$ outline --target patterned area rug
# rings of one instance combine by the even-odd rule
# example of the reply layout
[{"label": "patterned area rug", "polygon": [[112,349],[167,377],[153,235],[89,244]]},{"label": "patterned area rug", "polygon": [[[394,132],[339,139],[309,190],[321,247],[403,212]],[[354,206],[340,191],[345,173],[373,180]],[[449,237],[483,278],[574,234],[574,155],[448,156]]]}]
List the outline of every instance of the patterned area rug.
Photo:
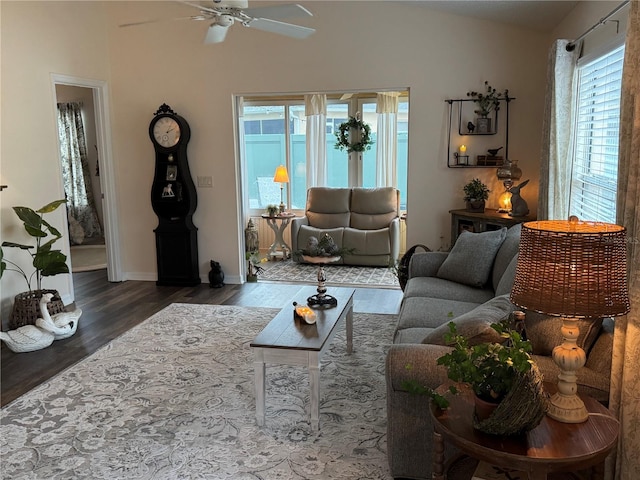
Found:
[{"label": "patterned area rug", "polygon": [[[398,281],[391,268],[385,267],[371,267],[336,265],[329,264],[324,267],[327,279],[326,284],[336,286],[353,286],[383,288],[400,288]],[[261,264],[266,271],[259,273],[259,280],[270,281],[279,281],[289,283],[317,284],[318,265],[296,263],[290,259],[285,261],[272,261]]]},{"label": "patterned area rug", "polygon": [[354,354],[346,355],[345,325],[341,325],[321,367],[320,431],[311,431],[308,416],[308,374],[302,367],[267,366],[266,426],[256,426],[251,341],[278,311],[273,309],[205,305],[173,304],[82,361],[6,406],[1,413],[0,449],[3,478],[146,479],[390,479],[386,457],[386,416],[384,359],[395,323],[395,315],[354,314]]}]

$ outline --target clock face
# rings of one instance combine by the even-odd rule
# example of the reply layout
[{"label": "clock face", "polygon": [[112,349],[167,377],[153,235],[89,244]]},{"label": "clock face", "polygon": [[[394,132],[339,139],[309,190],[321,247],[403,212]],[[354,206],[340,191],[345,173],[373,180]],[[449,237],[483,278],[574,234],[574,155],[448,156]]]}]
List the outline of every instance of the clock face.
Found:
[{"label": "clock face", "polygon": [[155,123],[153,129],[153,137],[158,144],[166,148],[172,147],[176,145],[180,138],[180,127],[174,118],[164,116],[166,117],[160,117]]}]

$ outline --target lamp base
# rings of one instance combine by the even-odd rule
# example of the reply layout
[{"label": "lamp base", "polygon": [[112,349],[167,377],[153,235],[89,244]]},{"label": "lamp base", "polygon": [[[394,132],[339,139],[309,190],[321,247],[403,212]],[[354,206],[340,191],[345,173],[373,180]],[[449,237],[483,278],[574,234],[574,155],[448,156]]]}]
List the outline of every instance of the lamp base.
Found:
[{"label": "lamp base", "polygon": [[585,422],[588,418],[588,413],[582,400],[576,395],[564,395],[560,393],[555,393],[550,400],[547,415],[552,418],[563,423],[580,423]]},{"label": "lamp base", "polygon": [[581,423],[587,420],[588,414],[583,402],[577,395],[577,377],[576,372],[586,364],[586,355],[583,349],[576,344],[579,336],[579,328],[576,318],[562,317],[562,330],[563,342],[552,350],[552,358],[560,370],[557,386],[558,390],[551,398],[547,415],[563,423]]}]

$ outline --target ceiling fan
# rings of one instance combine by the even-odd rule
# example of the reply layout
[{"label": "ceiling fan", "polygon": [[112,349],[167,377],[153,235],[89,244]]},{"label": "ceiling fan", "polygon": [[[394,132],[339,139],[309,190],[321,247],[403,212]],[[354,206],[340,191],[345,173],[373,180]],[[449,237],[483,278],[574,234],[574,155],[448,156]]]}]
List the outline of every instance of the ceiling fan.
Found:
[{"label": "ceiling fan", "polygon": [[[200,13],[186,17],[175,18],[174,20],[187,19],[211,22],[205,38],[204,43],[210,44],[223,42],[230,27],[236,23],[239,23],[246,27],[253,28],[294,38],[303,39],[314,33],[315,29],[277,20],[273,18],[284,19],[282,18],[313,16],[311,12],[299,4],[283,4],[252,8],[248,8],[248,0],[210,0],[211,6],[207,6],[187,1],[179,1],[179,2],[197,9]],[[119,25],[125,27],[157,22],[161,20],[150,20]]]}]

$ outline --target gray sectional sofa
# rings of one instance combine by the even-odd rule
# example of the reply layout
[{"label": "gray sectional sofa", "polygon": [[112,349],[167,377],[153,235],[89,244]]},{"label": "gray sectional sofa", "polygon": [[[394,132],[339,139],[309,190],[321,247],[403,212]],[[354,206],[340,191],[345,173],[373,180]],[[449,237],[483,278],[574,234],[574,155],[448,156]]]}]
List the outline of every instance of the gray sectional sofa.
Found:
[{"label": "gray sectional sofa", "polygon": [[[398,258],[400,246],[399,205],[399,191],[392,187],[368,188],[345,188],[313,187],[308,190],[304,217],[294,218],[291,223],[291,245],[294,252],[305,249],[310,236],[319,239],[324,233],[328,233],[339,247],[352,250],[349,254],[344,254],[338,263],[357,265],[388,267],[392,261]],[[300,257],[294,255],[294,260],[303,261]]]},{"label": "gray sectional sofa", "polygon": [[[433,429],[430,417],[427,397],[410,394],[402,387],[403,381],[414,379],[433,389],[447,380],[446,370],[437,364],[437,359],[450,350],[444,339],[450,320],[456,323],[458,332],[466,336],[472,344],[502,340],[489,325],[509,316],[516,307],[508,299],[514,281],[521,225],[508,229],[479,233],[463,232],[450,252],[430,252],[414,254],[409,265],[409,278],[406,286],[392,345],[386,357],[387,416],[388,424],[387,447],[390,470],[394,478],[431,479],[432,469],[432,445]],[[592,396],[605,404],[608,400],[613,336],[613,325],[610,319],[596,322],[581,321],[579,343],[587,353],[587,363],[578,373],[578,391]],[[563,340],[560,332],[561,320],[526,311],[525,329],[527,337],[532,343],[534,358],[546,380],[555,382],[559,372],[551,357],[551,350]],[[450,455],[456,453],[448,445],[445,454]]]}]

